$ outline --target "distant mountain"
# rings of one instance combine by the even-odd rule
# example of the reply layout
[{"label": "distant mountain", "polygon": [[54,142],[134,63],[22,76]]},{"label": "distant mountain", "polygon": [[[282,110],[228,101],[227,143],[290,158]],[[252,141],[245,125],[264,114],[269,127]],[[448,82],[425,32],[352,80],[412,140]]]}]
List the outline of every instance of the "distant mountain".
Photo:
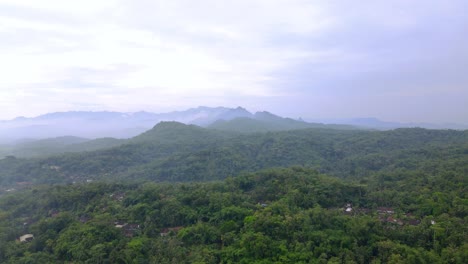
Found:
[{"label": "distant mountain", "polygon": [[239,117],[251,116],[252,114],[240,107],[234,108],[218,107],[214,108],[201,106],[203,107],[194,108],[183,111],[177,111],[159,114],[146,112],[123,113],[117,112],[93,112],[79,111],[51,113],[32,118],[19,117],[8,121],[0,121],[0,143],[4,143],[26,138],[35,139],[40,139],[67,136],[72,136],[88,138],[100,138],[104,137],[125,138],[129,138],[137,135],[151,128],[158,123],[162,121],[174,121],[202,126],[206,126],[220,119],[229,120]]},{"label": "distant mountain", "polygon": [[22,140],[12,144],[0,146],[0,158],[7,156],[25,157],[26,158],[43,156],[47,156],[70,152],[74,152],[93,151],[117,146],[123,144],[126,140],[111,138],[102,138],[93,140],[71,136],[63,136],[65,137],[60,137],[36,140]]},{"label": "distant mountain", "polygon": [[350,129],[352,126],[334,126],[319,124],[311,124],[303,121],[280,117],[265,111],[253,114],[241,107],[234,108],[220,107],[207,107],[201,106],[183,111],[177,111],[165,113],[152,113],[143,111],[130,113],[112,112],[103,111],[97,112],[76,111],[51,113],[31,118],[20,117],[7,121],[0,121],[0,144],[25,139],[30,139],[34,140],[67,136],[71,136],[91,139],[108,137],[117,138],[130,138],[140,134],[152,128],[161,121],[172,121],[224,130],[243,132],[254,132],[288,130],[315,127],[322,127],[344,129]]},{"label": "distant mountain", "polygon": [[130,143],[160,143],[169,144],[167,143],[176,144],[190,144],[194,142],[201,143],[210,142],[214,139],[219,139],[224,138],[224,134],[203,128],[199,126],[193,125],[188,125],[181,123],[173,121],[164,121],[159,123],[151,129],[129,140]]},{"label": "distant mountain", "polygon": [[228,120],[219,120],[208,126],[208,128],[226,131],[232,131],[244,133],[260,132],[293,130],[297,129],[314,128],[321,128],[344,129],[344,130],[357,128],[349,125],[327,125],[319,123],[309,123],[302,121],[289,118],[284,118],[265,111],[262,112],[257,112],[253,115],[246,117],[241,117]]},{"label": "distant mountain", "polygon": [[[187,125],[173,121],[162,121],[152,128],[131,139],[126,140],[107,137],[93,140],[72,136],[55,137],[46,139],[19,139],[13,144],[0,146],[0,158],[5,156],[30,157],[47,156],[64,153],[100,150],[128,143],[151,142],[159,142],[163,140],[166,144],[170,142],[176,144],[192,144],[192,140],[200,143],[209,142],[213,139],[220,139],[234,135],[231,133],[244,133],[278,131],[312,128],[355,129],[355,127],[344,125],[328,125],[306,122],[278,116],[265,111],[253,114],[240,107],[233,109],[219,107],[215,108],[200,107],[195,109],[190,109],[184,112],[175,112],[164,114],[155,114],[144,112],[139,112],[122,116],[122,114],[113,112],[77,112],[53,113],[38,117],[33,121],[41,120],[62,122],[68,124],[70,128],[91,128],[95,125],[100,123],[109,125],[109,129],[114,127],[110,125],[116,121],[128,117],[127,123],[135,123],[140,119],[140,124],[156,122],[155,115],[164,116],[164,119],[182,119],[186,122],[208,124],[207,130],[195,125]],[[58,131],[51,131],[55,124],[43,127],[50,129],[49,135]],[[25,118],[19,118],[20,122],[25,122]],[[139,129],[134,129],[133,133],[139,133]],[[70,124],[72,121],[81,125]],[[215,130],[223,131],[223,133],[215,132]],[[67,132],[72,134],[77,130]],[[30,138],[35,135],[27,134]],[[126,124],[124,119],[121,124]],[[32,127],[21,127],[24,129]],[[132,130],[127,127],[127,131]],[[111,130],[110,134],[115,133]]]},{"label": "distant mountain", "polygon": [[450,129],[463,130],[468,129],[468,124],[442,123],[444,124],[424,123],[409,123],[391,122],[383,121],[373,117],[369,117],[365,118],[341,119],[312,119],[308,121],[315,122],[320,122],[328,124],[342,124],[355,126],[364,128],[368,128],[382,130],[387,130],[399,128],[413,128],[417,127],[429,129]]},{"label": "distant mountain", "polygon": [[253,115],[245,109],[241,107],[234,108],[216,107],[217,108],[203,107],[204,106],[196,108],[187,110],[188,111],[174,112],[166,114],[160,114],[164,117],[164,121],[174,121],[181,122],[187,124],[192,124],[200,126],[207,126],[220,119],[225,120],[229,120],[240,117],[247,117]]}]

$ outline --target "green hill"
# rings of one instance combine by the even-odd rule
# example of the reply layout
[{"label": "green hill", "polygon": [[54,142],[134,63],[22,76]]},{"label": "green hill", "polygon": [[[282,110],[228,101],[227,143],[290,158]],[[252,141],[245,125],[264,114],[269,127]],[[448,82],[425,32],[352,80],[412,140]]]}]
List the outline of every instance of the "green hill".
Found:
[{"label": "green hill", "polygon": [[[150,263],[464,263],[468,256],[467,204],[468,168],[468,131],[431,130],[416,128],[385,131],[341,130],[325,128],[315,128],[259,133],[237,133],[185,125],[173,122],[163,122],[139,136],[107,149],[27,159],[10,156],[0,160],[0,263],[129,263],[133,262]],[[33,240],[27,242],[19,242],[25,235]]]},{"label": "green hill", "polygon": [[65,154],[46,158],[30,159],[17,159],[11,158],[0,160],[0,183],[5,186],[16,182],[29,181],[37,183],[68,182],[92,180],[126,180],[183,181],[202,181],[222,179],[239,173],[274,167],[285,167],[297,165],[313,168],[344,178],[359,178],[376,172],[395,171],[399,169],[419,169],[430,170],[436,168],[440,169],[450,163],[460,163],[468,157],[468,131],[412,129],[399,129],[385,132],[377,131],[322,129],[317,128],[287,131],[247,134],[230,133],[172,122],[163,122],[141,135],[127,141],[123,145],[95,151]]},{"label": "green hill", "polygon": [[147,143],[152,144],[156,143],[173,144],[190,144],[194,142],[205,143],[209,143],[216,139],[222,139],[227,137],[230,133],[220,133],[216,131],[208,130],[198,126],[194,125],[186,125],[182,123],[176,122],[160,122],[151,129],[131,139],[128,143]]},{"label": "green hill", "polygon": [[345,125],[328,125],[317,123],[309,123],[288,118],[283,118],[267,112],[258,112],[252,117],[241,117],[230,120],[219,120],[208,126],[208,128],[225,131],[231,131],[243,133],[270,132],[268,131],[281,131],[302,129],[311,128],[319,128],[340,129],[345,130],[356,129],[356,127]]},{"label": "green hill", "polygon": [[[461,173],[404,173],[364,178],[365,182],[349,182],[300,167],[286,169],[273,169],[238,175],[222,181],[203,183],[160,184],[150,183],[137,184],[95,183],[35,187],[0,197],[0,263],[253,263],[466,263],[468,240],[466,181]],[[30,242],[18,242],[25,233],[34,237]]]}]

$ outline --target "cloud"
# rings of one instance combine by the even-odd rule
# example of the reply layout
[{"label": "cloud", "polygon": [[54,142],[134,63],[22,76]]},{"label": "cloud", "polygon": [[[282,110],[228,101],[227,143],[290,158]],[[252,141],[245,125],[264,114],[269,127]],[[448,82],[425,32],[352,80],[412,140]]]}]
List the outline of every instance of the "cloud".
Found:
[{"label": "cloud", "polygon": [[[0,102],[3,112],[0,119],[9,118],[19,115],[37,115],[45,112],[71,110],[163,111],[200,105],[245,106],[260,110],[265,109],[294,116],[314,117],[321,115],[339,117],[363,114],[406,121],[430,121],[432,117],[423,114],[430,106],[432,96],[436,94],[454,102],[460,107],[466,97],[467,76],[463,72],[468,61],[467,44],[467,20],[463,12],[468,6],[464,1],[403,1],[379,2],[282,0],[196,1],[181,0],[167,1],[123,1],[115,0],[67,2],[60,1],[4,0],[0,4],[0,73]],[[421,113],[416,115],[392,114],[393,109],[385,102],[403,102],[405,111]],[[444,111],[435,121],[451,118],[456,122],[468,116],[465,110],[454,119],[454,110]],[[411,106],[412,95],[420,95],[419,103]]]},{"label": "cloud", "polygon": [[[169,97],[176,100],[179,95],[193,98],[238,96],[273,96],[278,93],[270,89],[268,83],[273,77],[268,74],[273,70],[284,66],[284,61],[301,55],[297,52],[281,52],[277,47],[269,47],[259,32],[270,28],[262,23],[277,15],[279,10],[273,6],[263,17],[255,17],[262,4],[251,5],[246,1],[235,6],[221,6],[214,1],[195,5],[191,2],[164,2],[144,1],[128,6],[129,2],[106,1],[97,5],[85,2],[74,6],[65,5],[59,1],[46,1],[42,4],[33,1],[17,3],[11,0],[8,7],[3,5],[0,19],[3,25],[1,33],[9,42],[3,44],[4,54],[0,70],[6,74],[0,80],[1,90],[14,89],[18,91],[5,96],[14,100],[30,100],[33,96],[46,100],[61,97],[66,101],[71,92],[93,88],[105,95],[108,89],[113,89],[116,98],[123,95],[139,102],[138,97],[149,95],[156,97]],[[292,24],[294,30],[303,32],[309,29],[298,21],[289,22],[283,14],[282,21]],[[106,105],[113,103],[99,102],[98,98],[108,99],[106,95],[87,99]],[[128,65],[127,70],[113,71],[114,65]],[[240,17],[227,15],[232,11],[237,12]],[[243,22],[241,16],[247,14],[248,18]]]}]

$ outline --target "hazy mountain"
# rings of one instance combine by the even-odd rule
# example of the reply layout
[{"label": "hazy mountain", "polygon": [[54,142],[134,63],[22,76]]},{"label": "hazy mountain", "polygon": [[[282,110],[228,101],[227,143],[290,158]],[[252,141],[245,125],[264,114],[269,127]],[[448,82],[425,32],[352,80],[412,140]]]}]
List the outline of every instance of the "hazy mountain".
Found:
[{"label": "hazy mountain", "polygon": [[[321,124],[310,124],[301,120],[280,117],[268,112],[258,112],[253,114],[241,107],[234,108],[218,107],[205,107],[201,106],[183,111],[177,111],[165,113],[152,113],[143,111],[131,113],[109,112],[105,111],[97,112],[76,111],[51,113],[31,118],[20,117],[6,121],[0,121],[0,144],[10,143],[25,138],[34,140],[67,136],[72,136],[92,139],[105,137],[120,138],[129,138],[140,134],[150,129],[156,124],[163,121],[173,121],[206,127],[207,126],[222,130],[229,130],[243,132],[275,131],[316,127],[326,127]],[[349,126],[336,126],[340,129],[349,129]]]},{"label": "hazy mountain", "polygon": [[[235,132],[259,132],[301,129],[315,127],[349,129],[351,126],[338,126],[318,124],[312,124],[301,121],[280,117],[268,112],[259,112],[252,114],[242,107],[232,108],[218,107],[214,108],[206,107],[199,107],[184,111],[180,111],[158,114],[146,112],[125,113],[113,112],[65,112],[51,113],[32,118],[19,117],[13,120],[0,122],[0,152],[0,157],[11,155],[18,157],[37,157],[69,152],[90,151],[107,148],[124,144],[125,140],[116,138],[126,138],[139,135],[131,140],[131,142],[139,142],[147,140],[148,138],[156,140],[173,136],[175,141],[181,139],[180,134],[185,132],[190,134],[190,138],[195,139],[194,135],[200,134],[200,125],[219,130]],[[196,138],[196,140],[203,142],[205,137],[216,137],[216,133],[208,133],[204,131],[204,137]],[[182,123],[198,125],[191,125],[188,130],[185,126],[181,131]],[[90,140],[96,137],[100,139]],[[175,123],[173,120],[181,123]]]},{"label": "hazy mountain", "polygon": [[393,122],[383,121],[373,117],[369,117],[365,118],[341,119],[310,119],[309,122],[319,122],[327,124],[342,124],[374,129],[385,130],[400,128],[412,128],[417,127],[429,129],[450,129],[463,130],[468,129],[468,124],[445,123],[441,124],[429,123],[415,123],[417,122],[409,123]]},{"label": "hazy mountain", "polygon": [[25,157],[26,158],[42,156],[46,156],[70,152],[74,152],[93,151],[117,146],[122,144],[127,141],[123,139],[107,138],[93,139],[95,140],[71,136],[60,137],[36,140],[20,140],[8,145],[0,145],[0,158],[7,156]]},{"label": "hazy mountain", "polygon": [[232,131],[244,133],[291,130],[310,128],[322,128],[345,129],[355,129],[357,128],[349,125],[332,125],[334,124],[327,125],[319,123],[308,123],[300,120],[296,120],[289,118],[284,118],[265,111],[261,112],[256,112],[255,114],[248,117],[241,117],[228,120],[219,120],[207,127],[209,128],[226,131]]},{"label": "hazy mountain", "polygon": [[182,111],[176,111],[165,113],[152,113],[143,111],[130,113],[112,112],[105,111],[97,112],[76,111],[51,113],[31,118],[20,117],[6,121],[0,121],[0,151],[8,149],[7,145],[13,142],[26,139],[33,140],[70,136],[92,139],[99,138],[130,138],[140,134],[152,128],[161,121],[173,121],[226,131],[247,132],[254,132],[277,131],[318,127],[319,128],[354,129],[358,127],[384,130],[405,127],[419,127],[435,129],[447,128],[458,129],[468,129],[468,126],[453,124],[445,124],[441,125],[420,123],[405,123],[387,122],[372,118],[365,118],[333,120],[316,120],[312,123],[294,119],[281,117],[265,111],[253,114],[241,107],[234,108],[220,107],[205,107],[201,106]]},{"label": "hazy mountain", "polygon": [[64,136],[72,136],[88,138],[100,138],[104,137],[123,138],[129,138],[137,135],[151,128],[156,124],[162,121],[175,121],[187,124],[194,124],[202,126],[206,126],[220,119],[228,120],[239,117],[253,116],[248,111],[240,107],[236,108],[232,108],[218,107],[214,108],[206,107],[199,107],[181,111],[177,111],[159,114],[146,112],[123,113],[117,112],[91,112],[79,111],[51,113],[31,118],[20,117],[7,121],[0,121],[0,143],[12,142],[12,141],[25,138],[37,139],[50,138]]},{"label": "hazy mountain", "polygon": [[218,120],[229,120],[240,117],[249,117],[253,115],[245,109],[241,107],[234,108],[218,107],[214,108],[201,106],[201,107],[191,109],[184,111],[178,111],[159,115],[162,117],[161,121],[175,121],[187,124],[192,124],[200,126],[205,126],[209,125]]},{"label": "hazy mountain", "polygon": [[181,144],[202,143],[211,142],[215,139],[221,139],[230,134],[228,133],[221,133],[194,125],[187,125],[179,122],[169,121],[163,121],[154,126],[153,128],[131,139],[129,139],[129,143],[133,144],[136,143],[154,143],[175,144]]}]

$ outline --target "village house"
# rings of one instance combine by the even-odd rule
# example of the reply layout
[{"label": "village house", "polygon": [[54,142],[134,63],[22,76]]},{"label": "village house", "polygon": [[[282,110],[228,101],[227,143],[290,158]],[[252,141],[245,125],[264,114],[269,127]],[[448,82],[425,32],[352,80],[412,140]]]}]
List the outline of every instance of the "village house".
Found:
[{"label": "village house", "polygon": [[344,207],[344,212],[347,214],[351,214],[353,210],[351,203],[347,203]]},{"label": "village house", "polygon": [[19,241],[25,243],[25,242],[29,242],[33,240],[34,239],[34,235],[32,234],[26,234],[24,235],[19,237]]},{"label": "village house", "polygon": [[403,221],[402,221],[399,219],[397,219],[391,216],[390,216],[386,218],[384,218],[384,222],[390,223],[392,224],[396,224],[401,226],[403,225]]},{"label": "village house", "polygon": [[138,224],[132,223],[130,224],[123,221],[115,221],[114,224],[116,228],[122,229],[122,231],[126,237],[133,237],[138,230],[140,229],[140,225]]},{"label": "village house", "polygon": [[128,224],[122,221],[115,221],[114,224],[116,228],[122,228]]},{"label": "village house", "polygon": [[380,214],[394,214],[395,212],[393,208],[389,207],[378,207],[377,209],[377,213]]},{"label": "village house", "polygon": [[123,201],[124,197],[125,197],[125,193],[121,192],[117,192],[119,193],[114,193],[109,195],[109,197],[116,201],[120,201],[119,202]]},{"label": "village house", "polygon": [[161,229],[160,234],[162,236],[168,236],[171,232],[176,233],[182,229],[184,227],[182,226],[177,226],[179,227],[165,228]]}]

